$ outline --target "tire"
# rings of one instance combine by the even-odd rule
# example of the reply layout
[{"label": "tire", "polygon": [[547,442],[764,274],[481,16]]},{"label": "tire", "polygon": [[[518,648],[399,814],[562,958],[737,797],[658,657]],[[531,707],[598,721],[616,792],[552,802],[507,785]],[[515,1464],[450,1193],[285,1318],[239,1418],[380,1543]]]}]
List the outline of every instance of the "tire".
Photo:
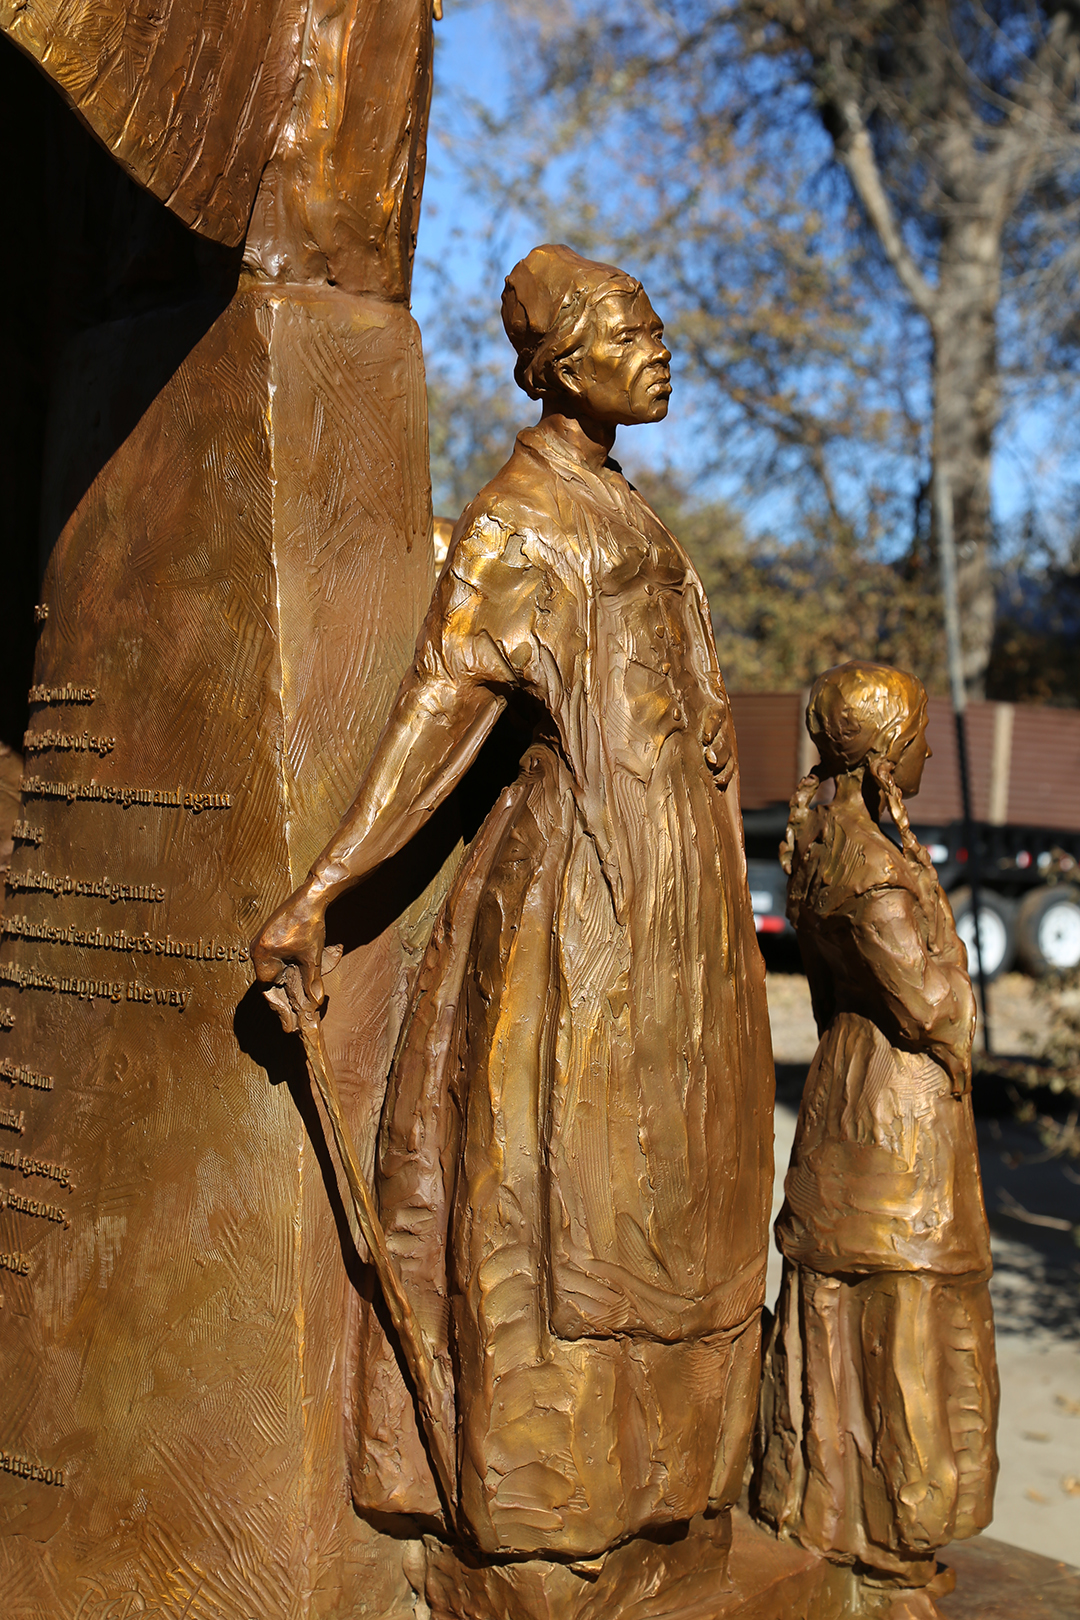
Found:
[{"label": "tire", "polygon": [[1080,966],[1080,896],[1071,885],[1057,885],[1035,890],[1026,895],[1020,905],[1017,920],[1018,953],[1023,966],[1036,977],[1056,972],[1065,972]]},{"label": "tire", "polygon": [[[984,969],[987,982],[991,982],[1010,969],[1015,958],[1017,945],[1016,909],[1013,903],[993,891],[980,888],[980,934],[984,937],[985,951]],[[974,983],[978,980],[978,965],[975,952],[975,932],[970,889],[964,888],[952,893],[949,897],[958,933],[967,950],[969,972]]]}]

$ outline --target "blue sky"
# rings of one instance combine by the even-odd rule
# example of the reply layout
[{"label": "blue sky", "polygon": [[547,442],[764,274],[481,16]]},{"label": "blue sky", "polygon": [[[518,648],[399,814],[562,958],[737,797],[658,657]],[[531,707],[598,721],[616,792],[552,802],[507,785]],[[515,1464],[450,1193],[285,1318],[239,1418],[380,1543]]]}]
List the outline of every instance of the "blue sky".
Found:
[{"label": "blue sky", "polygon": [[[454,132],[460,94],[486,97],[497,116],[506,112],[508,87],[505,59],[505,12],[497,0],[478,0],[462,5],[459,0],[445,0],[445,18],[436,24],[435,86],[429,135],[428,161],[413,283],[413,307],[429,352],[434,352],[430,317],[443,285],[436,264],[445,264],[454,283],[467,291],[481,291],[489,269],[471,246],[470,221],[481,231],[487,224],[480,201],[468,195],[454,160]],[[675,391],[667,420],[642,432],[623,430],[615,453],[633,462],[678,463],[686,458],[688,414],[680,409],[677,354],[674,358]],[[537,231],[525,221],[508,220],[504,238],[505,262],[489,288],[493,307],[501,299],[503,275],[538,242]],[[521,396],[521,426],[535,419],[537,406]],[[506,344],[507,377],[512,376],[513,354]]]},{"label": "blue sky", "polygon": [[[445,18],[436,25],[435,89],[429,139],[429,155],[413,289],[413,307],[430,351],[434,338],[429,319],[443,284],[435,265],[443,263],[455,285],[480,292],[488,269],[473,246],[472,227],[480,233],[487,224],[480,201],[468,194],[454,159],[454,128],[462,94],[487,98],[496,114],[505,112],[508,94],[506,12],[496,0],[445,0]],[[998,433],[991,486],[997,519],[1005,523],[1026,506],[1034,486],[1044,491],[1070,472],[1073,445],[1062,441],[1060,411],[1032,407]],[[693,439],[693,423],[680,406],[677,353],[673,364],[675,388],[668,420],[640,435],[622,434],[616,454],[658,463],[685,460],[679,448]],[[509,220],[504,234],[505,272],[535,244],[536,232],[524,221]],[[758,511],[751,519],[751,528],[775,523],[780,513]],[[494,278],[489,292],[494,305],[501,295],[501,275]],[[522,424],[531,419],[535,408],[522,396]],[[506,346],[507,374],[511,372],[511,350]]]},{"label": "blue sky", "polygon": [[[479,262],[469,253],[468,232],[470,219],[481,225],[480,204],[465,193],[453,159],[453,137],[458,92],[489,97],[493,109],[500,115],[505,111],[507,89],[500,21],[501,8],[490,0],[463,7],[454,0],[445,0],[445,18],[435,24],[435,86],[429,135],[428,159],[413,288],[413,308],[422,329],[440,285],[432,263],[446,259],[456,282],[470,289],[478,285]],[[524,226],[510,245],[511,258],[505,269],[535,245]],[[501,287],[493,290],[493,298],[501,295]]]}]

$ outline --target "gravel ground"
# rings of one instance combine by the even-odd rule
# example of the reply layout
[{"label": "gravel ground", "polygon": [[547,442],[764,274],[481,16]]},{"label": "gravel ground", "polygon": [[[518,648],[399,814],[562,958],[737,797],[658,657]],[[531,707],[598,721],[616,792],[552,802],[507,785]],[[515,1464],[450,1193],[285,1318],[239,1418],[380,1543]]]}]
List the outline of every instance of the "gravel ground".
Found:
[{"label": "gravel ground", "polygon": [[[1034,993],[1034,981],[1019,972],[1002,976],[990,989],[991,1026],[995,1053],[1024,1056],[1038,1049],[1045,1034],[1045,1015]],[[807,983],[801,972],[780,970],[768,972],[768,992],[775,1056],[778,1063],[809,1063],[813,1056],[817,1039],[811,1012]],[[981,1025],[975,1041],[981,1045]]]},{"label": "gravel ground", "polygon": [[[1080,1223],[1080,1163],[1047,1158],[1033,1130],[1014,1121],[1009,1114],[980,1112],[978,1124],[983,1177],[995,1258],[994,1299],[1002,1393],[998,1443],[1001,1466],[990,1535],[1035,1552],[1080,1564],[1080,1253],[1065,1226]],[[805,978],[794,972],[769,972],[768,993],[778,1076],[774,1213],[778,1212],[795,1123],[801,1078],[817,1044]],[[995,984],[990,1001],[996,1052],[1028,1051],[1027,1034],[1038,1038],[1040,1009],[1033,1001],[1031,981],[1012,973]],[[781,1270],[775,1252],[770,1259],[769,1300],[775,1300]]]}]

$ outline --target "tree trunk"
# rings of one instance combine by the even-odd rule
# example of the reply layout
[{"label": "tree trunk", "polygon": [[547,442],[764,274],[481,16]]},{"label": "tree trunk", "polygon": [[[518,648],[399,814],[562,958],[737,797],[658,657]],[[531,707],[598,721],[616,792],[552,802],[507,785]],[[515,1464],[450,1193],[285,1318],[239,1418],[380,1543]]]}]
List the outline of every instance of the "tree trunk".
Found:
[{"label": "tree trunk", "polygon": [[939,279],[933,319],[933,458],[946,475],[952,493],[965,685],[968,698],[983,698],[994,629],[995,595],[991,569],[990,477],[992,438],[999,410],[995,315],[1000,293],[1000,229],[996,222],[966,219],[946,223],[939,261]]}]

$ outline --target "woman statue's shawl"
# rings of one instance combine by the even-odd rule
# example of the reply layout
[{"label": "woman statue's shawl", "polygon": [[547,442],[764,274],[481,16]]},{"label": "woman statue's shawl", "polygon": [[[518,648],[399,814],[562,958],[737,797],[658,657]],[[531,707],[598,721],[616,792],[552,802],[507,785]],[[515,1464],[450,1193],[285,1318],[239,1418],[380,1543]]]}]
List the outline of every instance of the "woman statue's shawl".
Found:
[{"label": "woman statue's shawl", "polygon": [[[453,1404],[443,1419],[457,1437],[461,1516],[485,1551],[593,1555],[644,1526],[686,1518],[737,1497],[754,1410],[771,1173],[772,1072],[763,973],[746,882],[736,778],[724,789],[705,753],[731,751],[730,718],[701,587],[684,553],[613,465],[591,472],[540,429],[521,434],[514,457],[462,517],[406,683],[387,726],[461,733],[449,774],[462,775],[504,701],[528,707],[535,739],[469,850],[431,936],[394,1060],[376,1168],[383,1220],[419,1318],[447,1364]],[[438,1515],[439,1505],[400,1371],[371,1312],[361,1342],[354,1493],[361,1508]]]}]

